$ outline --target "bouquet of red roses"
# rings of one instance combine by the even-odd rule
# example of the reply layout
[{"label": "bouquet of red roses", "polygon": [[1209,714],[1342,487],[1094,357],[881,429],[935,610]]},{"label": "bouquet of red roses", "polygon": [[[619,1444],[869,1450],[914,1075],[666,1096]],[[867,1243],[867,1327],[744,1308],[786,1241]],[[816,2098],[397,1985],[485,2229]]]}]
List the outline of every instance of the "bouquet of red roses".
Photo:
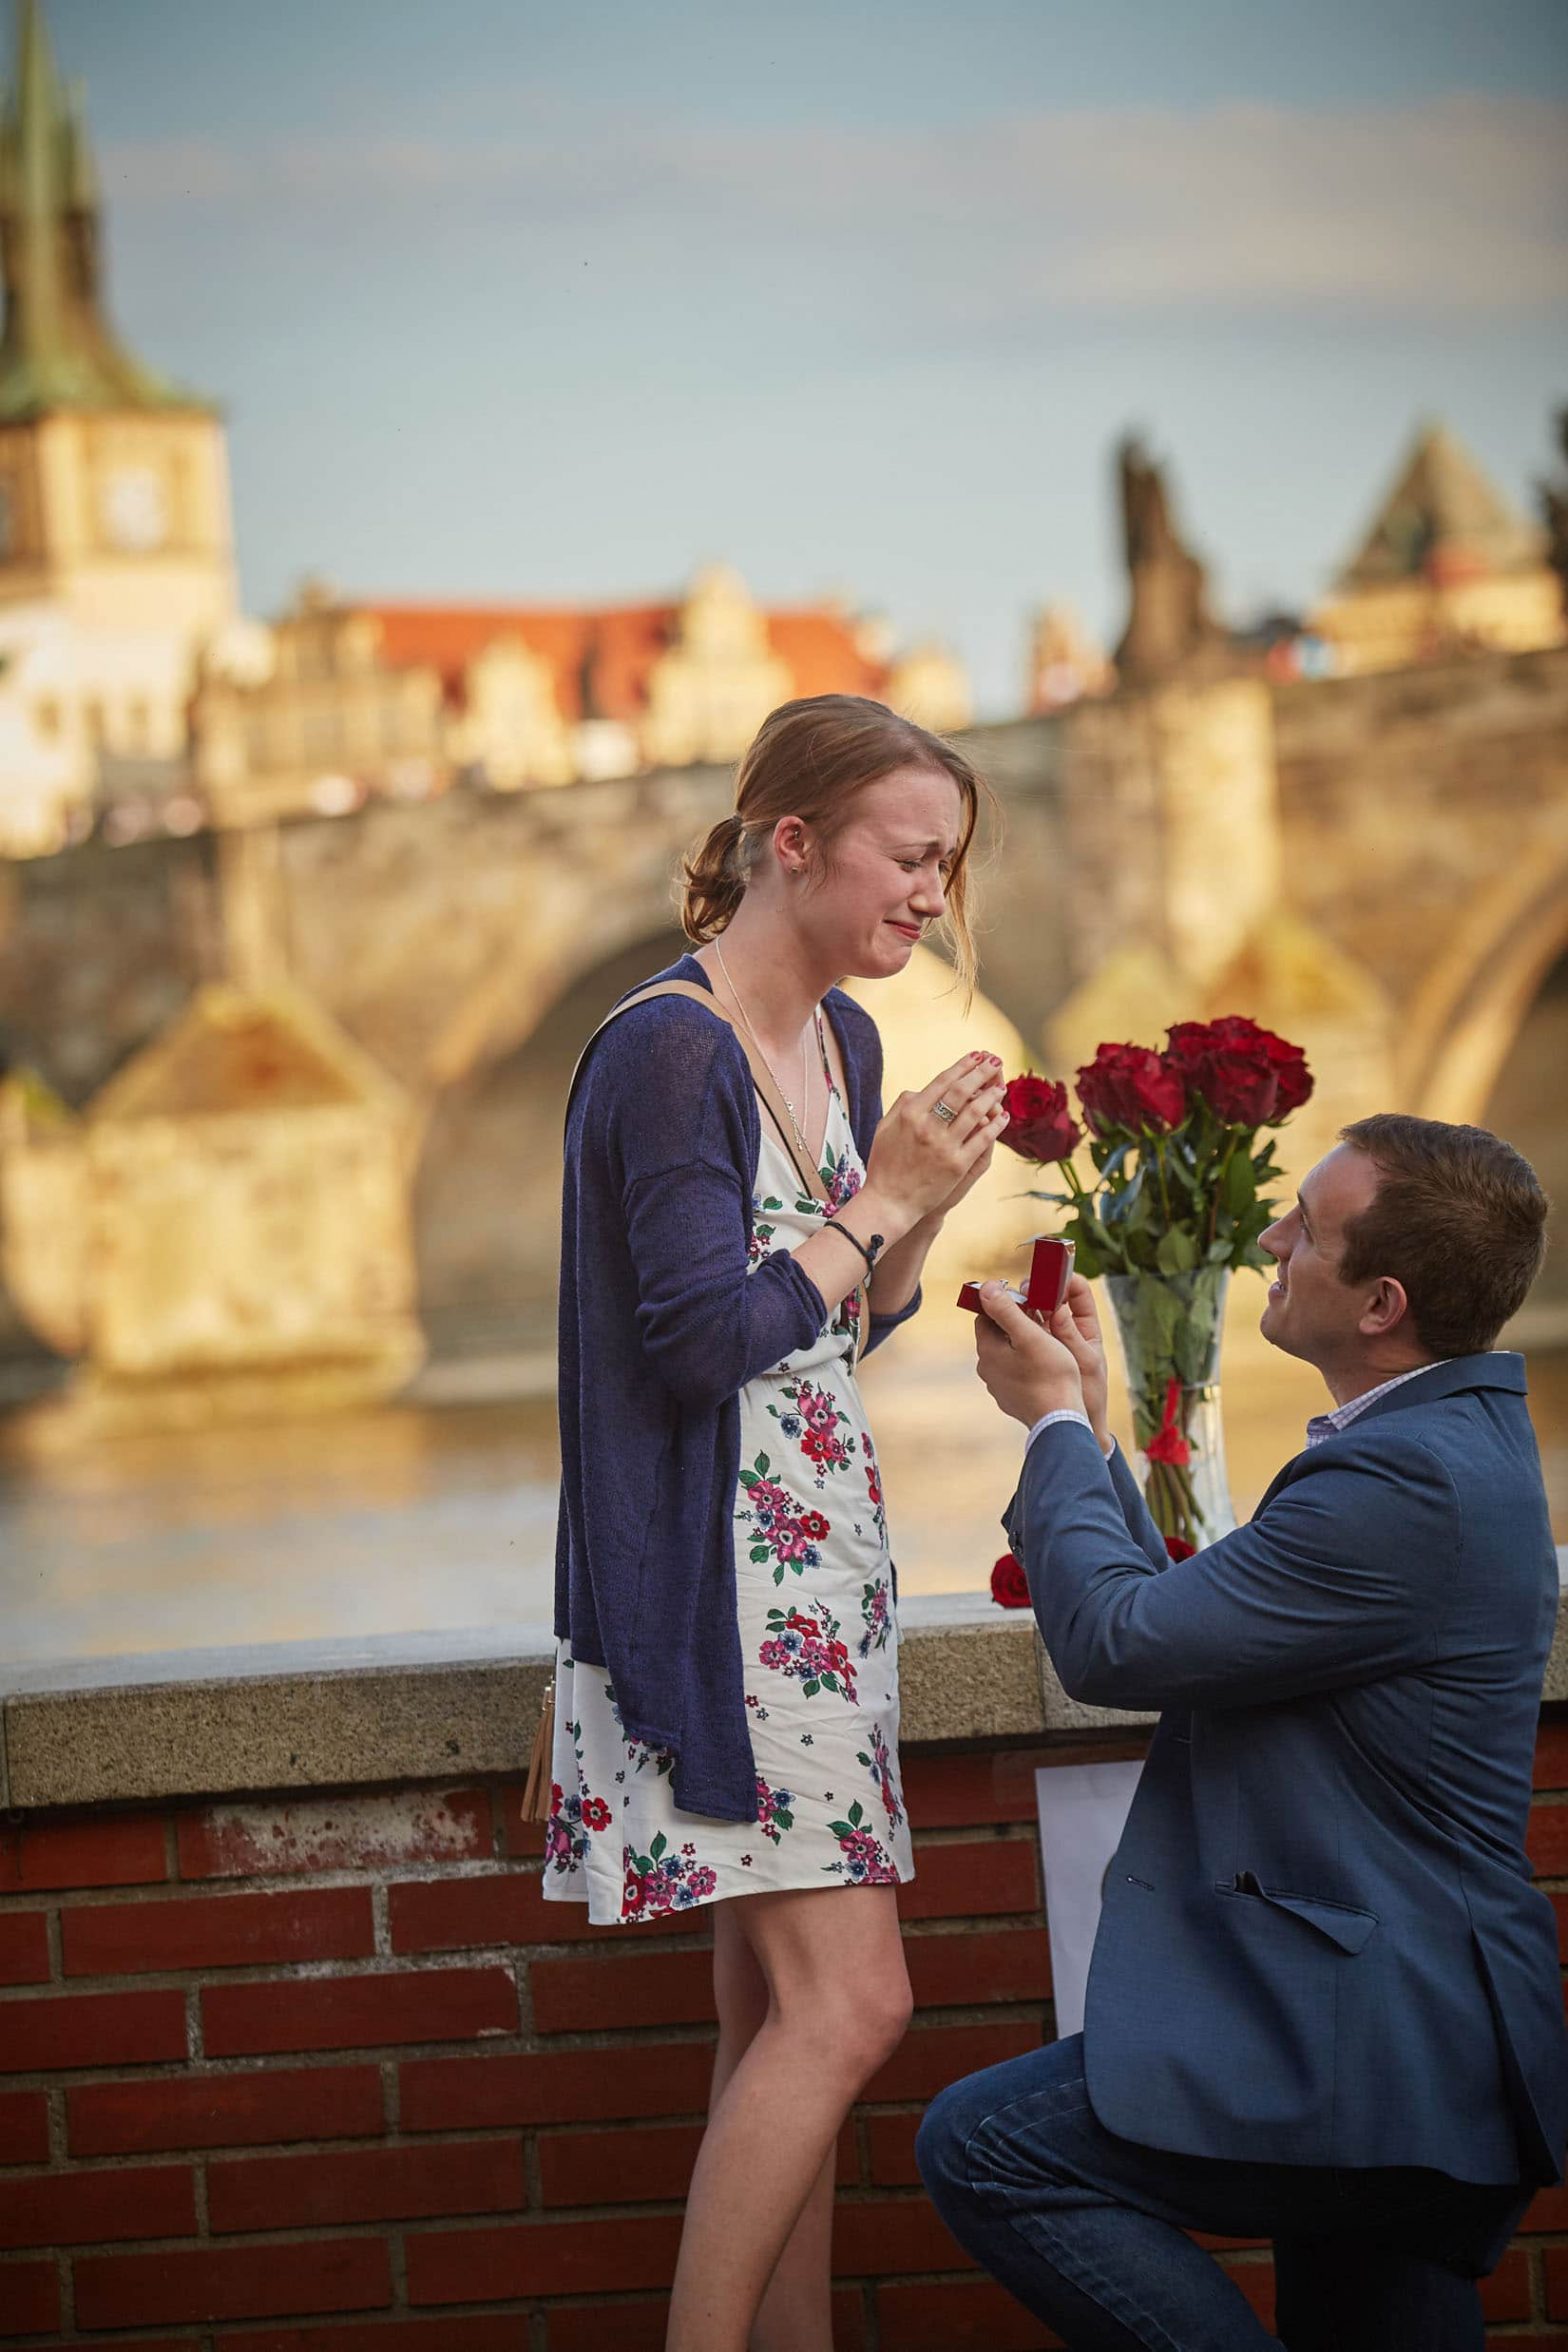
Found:
[{"label": "bouquet of red roses", "polygon": [[[1173,1025],[1163,1051],[1106,1043],[1075,1076],[1081,1126],[1063,1084],[1027,1073],[1010,1081],[1004,1098],[1011,1120],[1001,1140],[1028,1161],[1059,1166],[1066,1189],[1032,1194],[1072,1210],[1062,1232],[1076,1244],[1076,1268],[1087,1276],[1108,1275],[1126,1350],[1135,1434],[1148,1465],[1147,1496],[1163,1533],[1191,1543],[1205,1522],[1192,1480],[1192,1395],[1213,1376],[1225,1277],[1231,1269],[1268,1267],[1257,1238],[1277,1214],[1265,1190],[1279,1175],[1272,1133],[1312,1094],[1313,1082],[1302,1049],[1242,1016]],[[1071,1162],[1086,1137],[1095,1177],[1084,1185]]]}]

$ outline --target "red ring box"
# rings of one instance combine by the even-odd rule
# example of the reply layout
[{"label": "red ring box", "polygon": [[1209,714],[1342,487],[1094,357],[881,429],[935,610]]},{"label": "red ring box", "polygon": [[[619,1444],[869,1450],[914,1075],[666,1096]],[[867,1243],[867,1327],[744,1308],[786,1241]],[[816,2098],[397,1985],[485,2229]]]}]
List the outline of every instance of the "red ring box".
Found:
[{"label": "red ring box", "polygon": [[[1075,1244],[1053,1237],[1041,1236],[1034,1239],[1028,1287],[1022,1293],[1010,1285],[1004,1286],[1019,1303],[1049,1320],[1065,1299],[1073,1267]],[[984,1312],[977,1281],[964,1283],[958,1297],[958,1306],[968,1312]]]}]

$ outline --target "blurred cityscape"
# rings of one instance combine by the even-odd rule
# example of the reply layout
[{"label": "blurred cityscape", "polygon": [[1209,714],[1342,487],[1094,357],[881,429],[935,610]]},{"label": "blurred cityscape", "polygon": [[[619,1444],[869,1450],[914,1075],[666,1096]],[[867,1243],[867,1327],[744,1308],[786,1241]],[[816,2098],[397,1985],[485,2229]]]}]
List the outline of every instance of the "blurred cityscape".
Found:
[{"label": "blurred cityscape", "polygon": [[[1114,1035],[1154,1040],[1171,1020],[1244,1010],[1306,1045],[1320,1089],[1286,1138],[1294,1173],[1362,1111],[1392,1106],[1499,1127],[1568,1199],[1568,445],[1533,514],[1516,510],[1443,421],[1424,422],[1324,528],[1356,552],[1308,609],[1226,618],[1174,487],[1180,465],[1106,419],[1108,510],[1125,566],[1125,623],[1103,646],[1066,599],[1024,616],[1016,711],[980,718],[960,654],[933,635],[905,642],[842,595],[775,607],[730,563],[704,564],[652,602],[365,599],[311,576],[270,620],[241,609],[223,412],[145,365],[111,314],[100,187],[82,100],[61,83],[39,0],[19,0],[14,77],[0,128],[0,1015],[9,1067],[0,1089],[0,1594],[22,1658],[320,1633],[543,1618],[554,1522],[550,1390],[561,1101],[578,1043],[616,996],[678,949],[670,882],[680,850],[729,804],[732,762],[776,703],[827,690],[870,695],[964,741],[998,791],[1006,828],[985,859],[981,997],[965,1010],[934,955],[865,995],[884,1029],[890,1094],[976,1041],[1056,1075]],[[1003,1267],[1038,1221],[1019,1163],[997,1167],[944,1235],[911,1344],[867,1371],[908,1589],[983,1584],[1016,1450],[965,1374],[966,1325],[940,1305],[964,1274]],[[1312,1383],[1251,1341],[1259,1300],[1238,1292],[1228,1382],[1238,1503],[1250,1506],[1312,1407]],[[1529,1350],[1560,1535],[1568,1537],[1568,1261],[1560,1251],[1514,1338]]]}]

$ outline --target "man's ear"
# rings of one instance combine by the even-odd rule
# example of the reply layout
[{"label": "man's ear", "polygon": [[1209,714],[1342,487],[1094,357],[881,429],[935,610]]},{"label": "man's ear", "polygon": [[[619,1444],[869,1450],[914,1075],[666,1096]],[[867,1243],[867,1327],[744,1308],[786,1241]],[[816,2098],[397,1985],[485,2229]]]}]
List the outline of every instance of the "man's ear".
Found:
[{"label": "man's ear", "polygon": [[1385,1337],[1409,1322],[1409,1302],[1402,1285],[1392,1276],[1379,1279],[1357,1326],[1361,1334],[1368,1337]]}]

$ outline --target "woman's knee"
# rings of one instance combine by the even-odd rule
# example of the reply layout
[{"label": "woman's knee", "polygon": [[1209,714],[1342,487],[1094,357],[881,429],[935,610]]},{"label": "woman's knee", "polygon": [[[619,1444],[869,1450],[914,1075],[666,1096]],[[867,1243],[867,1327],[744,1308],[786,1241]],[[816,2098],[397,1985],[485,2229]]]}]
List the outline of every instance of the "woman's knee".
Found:
[{"label": "woman's knee", "polygon": [[825,2063],[857,2092],[895,2052],[905,2036],[912,2012],[912,1996],[906,1974],[902,1970],[860,1985],[836,1982],[784,1997],[775,2013],[779,2025],[809,2047],[817,2063]]}]

